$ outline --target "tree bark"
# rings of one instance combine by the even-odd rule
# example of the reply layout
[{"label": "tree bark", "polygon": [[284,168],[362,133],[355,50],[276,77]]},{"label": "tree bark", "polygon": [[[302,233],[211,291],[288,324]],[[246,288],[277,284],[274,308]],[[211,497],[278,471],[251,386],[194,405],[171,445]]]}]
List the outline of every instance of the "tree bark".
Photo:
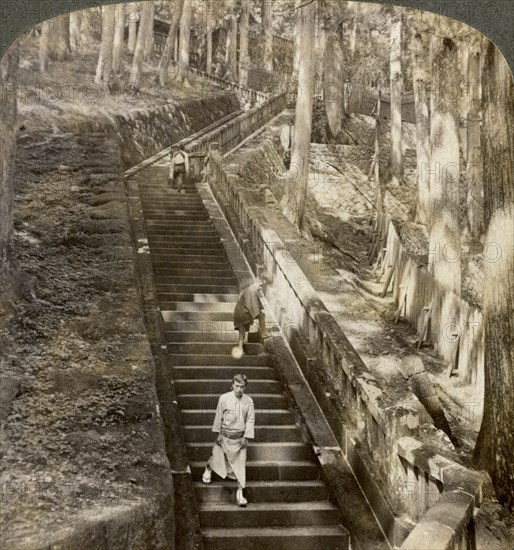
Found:
[{"label": "tree bark", "polygon": [[206,19],[206,71],[208,74],[212,74],[213,43],[212,41],[213,25],[214,20],[213,7],[211,2],[208,2],[207,8]]},{"label": "tree bark", "polygon": [[56,60],[61,61],[69,58],[71,52],[70,35],[70,14],[66,14],[56,18],[53,22],[53,34],[51,42],[51,51]]},{"label": "tree bark", "polygon": [[[458,326],[459,320],[458,301],[461,291],[461,244],[459,182],[460,178],[459,111],[460,95],[451,92],[460,90],[459,56],[456,41],[450,38],[441,38],[435,35],[432,41],[432,56],[431,63],[433,74],[431,101],[430,130],[431,151],[430,158],[430,168],[426,172],[430,179],[429,270],[433,277],[432,302],[432,317],[435,326],[434,342],[437,350],[449,363],[452,359],[455,347],[450,338],[444,337],[449,327]],[[450,22],[447,28],[441,25],[437,28],[437,32],[451,36],[454,32]]]},{"label": "tree bark", "polygon": [[272,1],[264,0],[262,4],[262,19],[264,34],[264,51],[263,62],[265,71],[272,73],[273,71],[273,44],[272,21],[272,13],[271,15]]},{"label": "tree bark", "polygon": [[150,2],[143,2],[140,16],[139,27],[135,50],[132,65],[128,88],[133,92],[137,92],[139,89],[140,79],[144,55],[144,51],[147,38],[146,39],[146,34],[149,30],[148,20],[152,15],[152,7]]},{"label": "tree bark", "polygon": [[8,300],[12,295],[13,277],[16,267],[16,262],[13,239],[14,233],[14,168],[16,141],[16,134],[17,102],[16,95],[18,62],[19,64],[19,48],[16,42],[5,53],[0,62],[0,88],[2,92],[0,99],[0,150],[0,293]]},{"label": "tree bark", "polygon": [[[497,48],[489,42],[485,54],[482,81],[483,98],[482,103],[484,119],[482,128],[485,222],[487,229],[485,260],[484,309],[485,369],[484,415],[475,450],[476,464],[490,473],[498,501],[512,511],[514,507],[514,390],[514,331],[512,313],[514,306],[514,86],[511,73],[505,60]],[[495,254],[487,252],[487,243],[494,244]]]},{"label": "tree bark", "polygon": [[[178,30],[182,13],[184,2],[184,0],[176,0],[178,1],[171,2],[172,18],[169,31],[164,49],[159,66],[159,82],[161,86],[165,85],[167,75],[168,75],[169,66],[174,52]],[[209,10],[210,2],[208,8]]]},{"label": "tree bark", "polygon": [[129,52],[133,54],[135,50],[137,39],[137,17],[138,15],[136,10],[134,8],[129,15],[128,22],[128,42],[127,47]]},{"label": "tree bark", "polygon": [[300,65],[299,70],[298,93],[295,116],[295,131],[292,149],[291,163],[285,193],[281,202],[284,215],[301,230],[304,226],[304,217],[308,186],[309,164],[311,138],[314,76],[314,57],[316,12],[317,2],[302,6],[299,21],[299,29],[301,37],[300,46]]},{"label": "tree bark", "polygon": [[115,12],[112,8],[112,6],[102,6],[102,38],[95,79],[95,84],[103,87],[108,88],[112,74],[113,62],[113,47],[115,16]]},{"label": "tree bark", "polygon": [[416,221],[428,226],[430,207],[430,183],[427,173],[430,163],[430,143],[429,98],[428,94],[429,78],[427,70],[427,45],[424,41],[420,31],[414,35],[413,56],[413,77],[415,106],[416,128],[417,183]]},{"label": "tree bark", "polygon": [[391,25],[390,46],[390,80],[391,136],[391,183],[394,187],[400,185],[402,178],[402,151],[401,147],[402,133],[401,107],[403,82],[401,62],[401,43],[402,27],[401,16],[393,20]]},{"label": "tree bark", "polygon": [[116,75],[121,71],[124,43],[125,5],[123,3],[116,5],[115,20],[115,27],[113,43],[113,70]]},{"label": "tree bark", "polygon": [[146,37],[144,48],[144,58],[146,59],[150,57],[152,53],[154,45],[154,25],[155,9],[155,5],[154,1],[149,1],[146,3],[150,4],[151,16],[147,20],[148,29],[145,35]]},{"label": "tree bark", "polygon": [[246,87],[248,83],[248,74],[250,63],[248,51],[249,20],[249,5],[248,0],[241,0],[240,36],[239,43],[239,84]]},{"label": "tree bark", "polygon": [[188,79],[190,44],[191,16],[192,16],[192,0],[184,0],[180,24],[179,52],[178,55],[177,79],[181,82],[187,83]]},{"label": "tree bark", "polygon": [[41,25],[41,31],[39,49],[39,68],[42,73],[46,72],[48,68],[49,54],[49,44],[51,29],[51,25],[49,20],[44,20]]},{"label": "tree bark", "polygon": [[70,42],[71,50],[73,51],[80,47],[82,42],[81,37],[81,28],[83,12],[77,11],[70,14]]},{"label": "tree bark", "polygon": [[226,59],[227,59],[225,74],[225,78],[228,80],[237,81],[237,39],[238,27],[236,6],[233,0],[228,7],[230,11],[230,23],[227,35],[227,49],[226,51],[227,55]]},{"label": "tree bark", "polygon": [[467,115],[467,154],[466,163],[467,191],[467,215],[468,227],[471,235],[476,238],[480,237],[484,232],[483,219],[483,185],[481,139],[480,123],[481,117],[481,53],[477,47],[472,47],[468,59],[468,70],[467,81],[468,85],[469,107]]},{"label": "tree bark", "polygon": [[323,95],[329,128],[332,135],[336,136],[340,134],[342,127],[342,121],[344,113],[344,67],[342,27],[337,17],[337,11],[333,9],[328,12],[325,20],[326,32],[326,40],[324,60],[324,77],[323,81],[324,91]]}]

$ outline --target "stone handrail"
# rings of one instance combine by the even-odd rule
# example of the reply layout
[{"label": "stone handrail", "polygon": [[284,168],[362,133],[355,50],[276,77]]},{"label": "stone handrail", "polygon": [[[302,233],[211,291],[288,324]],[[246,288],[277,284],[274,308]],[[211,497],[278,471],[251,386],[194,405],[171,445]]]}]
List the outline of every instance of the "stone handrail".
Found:
[{"label": "stone handrail", "polygon": [[[405,540],[417,540],[418,534],[435,520],[448,527],[452,536],[430,539],[431,550],[453,550],[473,536],[473,506],[480,503],[482,477],[453,461],[436,455],[417,438],[422,406],[413,394],[407,393],[402,404],[390,399],[382,390],[319,297],[276,233],[262,226],[254,209],[247,204],[235,184],[234,177],[226,173],[222,156],[217,151],[211,151],[210,158],[212,191],[230,223],[255,272],[259,270],[266,278],[266,297],[299,362],[296,341],[305,341],[312,357],[306,359],[305,375],[312,387],[311,378],[322,377],[329,380],[330,396],[348,416],[355,428],[358,440],[341,420],[329,420],[344,455],[356,474],[372,507],[392,545],[399,545]],[[386,493],[388,506],[374,483],[370,468],[382,479],[382,492]],[[323,403],[326,392],[318,392],[312,389],[325,412],[330,408]],[[393,508],[396,518],[386,511]]]},{"label": "stone handrail", "polygon": [[224,125],[218,127],[209,132],[205,132],[196,139],[191,141],[186,145],[185,150],[191,154],[202,155],[207,155],[211,143],[217,143],[220,151],[224,153],[229,151],[254,132],[278,114],[285,108],[286,100],[284,95],[280,95],[272,98],[248,111],[244,112]]}]

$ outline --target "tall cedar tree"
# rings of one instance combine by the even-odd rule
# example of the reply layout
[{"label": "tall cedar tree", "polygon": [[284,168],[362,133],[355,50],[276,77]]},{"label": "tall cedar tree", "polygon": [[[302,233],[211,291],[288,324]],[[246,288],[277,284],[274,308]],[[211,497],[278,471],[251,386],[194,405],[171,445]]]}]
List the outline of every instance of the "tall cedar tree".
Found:
[{"label": "tall cedar tree", "polygon": [[396,16],[391,23],[390,48],[390,91],[391,121],[391,182],[393,186],[399,185],[402,180],[402,151],[401,147],[402,133],[402,123],[401,110],[403,81],[401,61],[401,47],[402,25],[401,16]]},{"label": "tall cedar tree", "polygon": [[459,55],[456,40],[449,37],[455,34],[453,24],[447,19],[448,23],[441,21],[437,33],[445,33],[447,37],[434,35],[432,41],[432,71],[433,75],[432,88],[430,130],[431,152],[430,165],[424,175],[430,176],[430,205],[429,266],[434,279],[433,304],[433,318],[444,320],[435,336],[438,351],[448,360],[451,360],[454,344],[450,339],[442,337],[444,328],[459,322],[457,300],[460,295],[461,288],[459,179],[460,175],[459,110],[459,99],[450,91],[460,89]]},{"label": "tall cedar tree", "polygon": [[112,65],[114,73],[117,74],[121,71],[122,65],[124,42],[125,16],[125,5],[121,3],[116,5],[115,20],[115,26],[113,48],[113,65]]},{"label": "tall cedar tree", "polygon": [[[169,66],[173,57],[178,34],[178,30],[181,18],[184,2],[184,0],[178,0],[170,2],[170,8],[172,11],[172,18],[168,34],[162,56],[161,57],[159,65],[159,82],[161,86],[165,86],[166,79],[168,74]],[[207,8],[209,11],[210,7],[210,3],[209,1]]]},{"label": "tall cedar tree", "polygon": [[261,6],[261,16],[264,34],[264,69],[269,73],[273,73],[273,45],[272,22],[272,2],[269,0],[263,0]]},{"label": "tall cedar tree", "polygon": [[239,51],[239,84],[245,87],[248,83],[248,74],[250,62],[249,58],[248,47],[249,23],[249,0],[241,0],[241,9]]},{"label": "tall cedar tree", "polygon": [[112,74],[113,62],[113,46],[115,19],[115,11],[112,6],[102,6],[102,37],[95,79],[95,84],[108,89]]},{"label": "tall cedar tree", "polygon": [[325,11],[325,15],[324,24],[326,36],[326,42],[324,52],[324,77],[323,81],[324,93],[324,100],[328,123],[331,134],[335,136],[339,135],[341,131],[344,112],[344,68],[342,24],[338,16],[338,5],[332,0],[330,0]]},{"label": "tall cedar tree", "polygon": [[482,79],[483,98],[482,102],[483,114],[482,139],[485,219],[487,230],[486,244],[490,242],[495,253],[485,253],[484,302],[485,374],[484,413],[475,451],[475,458],[479,467],[485,469],[490,473],[498,500],[512,512],[514,508],[514,318],[514,180],[514,82],[507,63],[497,48],[489,42],[485,54]]},{"label": "tall cedar tree", "polygon": [[183,82],[187,84],[188,80],[190,49],[190,39],[192,10],[192,0],[184,0],[184,2],[180,24],[180,31],[177,76],[178,81]]},{"label": "tall cedar tree", "polygon": [[0,60],[0,88],[2,92],[0,98],[0,151],[0,292],[5,299],[9,300],[13,294],[14,273],[16,269],[16,261],[13,242],[14,228],[14,168],[16,141],[16,134],[17,100],[16,96],[17,80],[17,71],[19,60],[19,50],[18,45],[15,41]]},{"label": "tall cedar tree", "polygon": [[[430,163],[429,104],[428,88],[430,84],[427,68],[427,48],[429,52],[429,44],[425,39],[420,28],[414,35],[413,54],[413,79],[415,108],[416,130],[417,180],[417,191],[416,222],[428,225],[429,219],[429,213],[430,183],[427,170]],[[417,13],[414,18],[419,19]]]},{"label": "tall cedar tree", "polygon": [[139,90],[141,71],[142,73],[142,67],[144,56],[144,51],[147,39],[146,35],[149,31],[148,19],[152,17],[152,6],[150,2],[143,2],[142,5],[137,39],[128,86],[128,89],[135,93]]},{"label": "tall cedar tree", "polygon": [[307,196],[312,120],[314,77],[314,55],[317,2],[311,2],[302,7],[298,22],[298,29],[301,34],[300,43],[300,61],[298,83],[298,93],[295,116],[295,131],[293,143],[290,169],[285,191],[281,204],[284,214],[293,224],[302,229],[304,225],[304,218]]}]

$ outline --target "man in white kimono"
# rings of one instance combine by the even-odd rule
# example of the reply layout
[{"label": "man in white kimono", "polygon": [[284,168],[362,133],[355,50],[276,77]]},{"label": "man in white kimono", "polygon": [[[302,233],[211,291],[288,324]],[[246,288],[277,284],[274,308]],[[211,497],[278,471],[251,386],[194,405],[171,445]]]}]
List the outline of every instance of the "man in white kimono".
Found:
[{"label": "man in white kimono", "polygon": [[216,441],[202,477],[202,481],[207,484],[211,483],[212,470],[224,479],[228,477],[238,481],[238,489],[236,495],[236,501],[239,506],[246,506],[247,502],[243,495],[243,491],[246,485],[246,459],[248,439],[254,439],[255,413],[253,399],[244,393],[247,385],[247,377],[242,374],[235,374],[232,383],[232,390],[220,396],[213,425],[212,431],[218,434]]}]

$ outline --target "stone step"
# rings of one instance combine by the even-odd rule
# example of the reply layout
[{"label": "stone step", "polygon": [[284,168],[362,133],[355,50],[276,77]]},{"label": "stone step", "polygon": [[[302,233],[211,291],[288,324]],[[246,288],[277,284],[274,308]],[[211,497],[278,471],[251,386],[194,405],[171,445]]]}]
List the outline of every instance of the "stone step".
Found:
[{"label": "stone step", "polygon": [[[184,321],[228,321],[233,320],[234,315],[232,311],[166,311],[165,322]],[[162,287],[168,287],[171,285],[163,285],[157,284],[157,293],[159,294],[163,292]]]},{"label": "stone step", "polygon": [[[200,302],[217,303],[228,302],[233,303],[237,302],[238,294],[220,294],[186,293],[178,294],[178,293],[171,296],[170,303],[183,302],[195,303]],[[157,275],[160,273],[168,273],[177,268],[171,268],[167,269],[166,268],[153,270]],[[173,310],[170,306],[167,310]]]},{"label": "stone step", "polygon": [[162,244],[175,243],[202,245],[221,244],[221,242],[218,236],[214,236],[191,234],[187,234],[164,235],[157,236],[155,235],[149,236],[148,240],[150,245],[158,246]]},{"label": "stone step", "polygon": [[[271,442],[298,442],[302,441],[302,433],[298,426],[294,425],[276,426],[271,425],[265,426],[259,426],[255,428],[255,441],[260,442],[264,441]],[[212,441],[215,436],[212,431],[212,424],[208,425],[190,426],[183,426],[183,432],[186,442],[199,442]]]},{"label": "stone step", "polygon": [[215,233],[215,231],[210,220],[200,220],[196,221],[184,220],[173,220],[169,221],[165,220],[152,220],[146,219],[145,222],[147,228],[151,228],[153,229],[158,228],[172,230],[176,230],[179,232],[195,232],[195,230],[202,231],[208,229]]},{"label": "stone step", "polygon": [[[176,397],[180,408],[183,409],[194,409],[203,408],[207,409],[216,408],[220,394],[219,393],[211,394],[202,393],[200,394],[181,394]],[[260,394],[252,393],[251,396],[256,408],[283,409],[288,406],[287,398],[282,394]],[[244,372],[244,368],[240,370]]]},{"label": "stone step", "polygon": [[233,294],[238,291],[238,287],[234,285],[230,286],[224,285],[198,285],[177,284],[173,285],[168,285],[170,289],[166,292],[158,289],[157,291],[159,299],[164,302],[168,302],[172,299],[169,297],[173,294],[182,293],[205,293],[220,294],[224,293],[229,294]]},{"label": "stone step", "polygon": [[[190,312],[194,311],[198,312],[202,311],[233,312],[236,304],[236,302],[197,302],[183,301],[174,303],[168,312],[180,312],[178,311]],[[159,280],[167,279],[168,277],[159,276]],[[166,319],[166,317],[163,311],[163,318]]]},{"label": "stone step", "polygon": [[164,276],[160,275],[155,277],[156,286],[158,290],[162,290],[166,291],[167,287],[176,285],[177,284],[204,285],[202,284],[211,285],[220,285],[224,286],[233,285],[237,285],[237,280],[233,277],[211,276],[207,275],[203,277],[196,277],[173,275]]},{"label": "stone step", "polygon": [[193,223],[200,222],[204,222],[210,219],[207,213],[199,214],[191,214],[176,212],[168,214],[163,213],[163,214],[149,212],[145,215],[145,219],[146,223],[154,221],[173,222],[176,224],[180,224],[184,222]]},{"label": "stone step", "polygon": [[[174,383],[177,394],[205,394],[214,392],[221,394],[231,390],[232,378],[227,378],[223,379],[208,378],[204,379],[182,380],[175,380]],[[254,379],[249,381],[248,388],[252,395],[260,393],[270,394],[275,393],[281,393],[283,389],[281,383],[275,380],[266,380]]]},{"label": "stone step", "polygon": [[[291,424],[295,422],[295,415],[292,411],[277,408],[273,409],[268,408],[264,409],[257,408],[255,412],[256,420],[256,426],[265,425],[280,425]],[[203,425],[208,424],[212,425],[215,415],[215,404],[212,408],[186,409],[179,411],[184,425]]]},{"label": "stone step", "polygon": [[[232,333],[234,329],[233,321],[174,321],[172,322],[165,322],[165,329],[167,333],[169,331],[174,332],[180,331],[189,332],[207,332],[219,334]],[[256,321],[250,328],[254,330],[258,330]],[[161,301],[161,311],[168,302],[165,301]]]},{"label": "stone step", "polygon": [[226,255],[219,253],[215,255],[205,254],[195,254],[186,253],[182,254],[151,254],[152,263],[158,267],[162,267],[160,264],[165,263],[165,267],[183,267],[184,265],[195,266],[204,264],[204,268],[207,269],[211,266],[221,268],[229,265]]},{"label": "stone step", "polygon": [[[238,374],[242,369],[237,366],[223,366],[219,367],[213,366],[172,366],[173,377],[174,381],[183,380],[203,379],[209,377],[217,379],[227,379],[232,380],[234,375]],[[250,381],[254,379],[260,379],[277,380],[276,370],[271,367],[263,367],[255,366],[253,367],[244,367],[244,372]]]},{"label": "stone step", "polygon": [[217,503],[203,503],[199,509],[201,525],[207,528],[222,525],[229,525],[233,528],[246,528],[258,525],[265,526],[297,526],[320,525],[330,525],[339,524],[340,511],[329,501],[309,501],[294,503],[251,503],[245,508],[241,508],[235,512],[233,503],[229,504]]},{"label": "stone step", "polygon": [[[284,502],[321,501],[329,499],[328,487],[320,480],[312,480],[310,481],[251,481],[247,483],[244,494],[250,503],[265,502]],[[194,482],[196,496],[199,503],[220,503],[235,504],[235,494],[237,486],[235,481],[213,481],[210,485],[206,485],[201,482]]]},{"label": "stone step", "polygon": [[191,235],[193,237],[217,237],[216,233],[213,229],[208,227],[203,229],[202,228],[177,230],[167,226],[161,227],[150,227],[146,226],[146,233],[149,240],[156,238],[165,239],[173,239],[174,237],[178,237]]},{"label": "stone step", "polygon": [[222,251],[225,249],[220,241],[209,243],[201,242],[181,242],[177,241],[173,238],[169,238],[169,242],[151,242],[150,246],[153,253],[154,249],[158,254],[161,249],[165,252],[179,250],[209,250]]},{"label": "stone step", "polygon": [[[292,481],[296,480],[300,481],[315,480],[319,479],[319,471],[317,465],[313,462],[306,460],[282,461],[275,460],[271,461],[251,460],[247,460],[246,467],[247,481]],[[195,481],[201,481],[202,476],[206,463],[205,461],[194,461],[190,463],[193,479]],[[216,435],[211,433],[211,449]],[[218,480],[222,479],[213,473],[213,479]]]},{"label": "stone step", "polygon": [[188,332],[174,331],[168,331],[165,333],[166,341],[169,343],[174,342],[200,342],[204,343],[211,342],[217,342],[235,345],[238,343],[238,331],[232,330],[234,331],[227,332],[195,331]]},{"label": "stone step", "polygon": [[[236,345],[232,343],[216,342],[170,342],[167,342],[168,353],[175,354],[210,354],[231,356]],[[245,343],[243,347],[245,355],[249,357],[258,356],[266,356],[263,345],[260,343]]]},{"label": "stone step", "polygon": [[243,355],[243,357],[239,359],[235,358],[230,355],[204,354],[169,354],[173,365],[188,366],[186,365],[205,366],[240,366],[243,371],[245,366],[268,366],[270,361],[269,357],[266,355]]},{"label": "stone step", "polygon": [[210,528],[202,529],[202,537],[204,550],[238,550],[242,548],[246,550],[261,550],[265,549],[282,550],[347,550],[351,547],[347,531],[341,526],[269,527],[260,527],[244,528]]},{"label": "stone step", "polygon": [[153,204],[153,205],[142,203],[143,211],[145,214],[158,213],[162,213],[166,214],[171,213],[175,213],[196,214],[194,213],[206,214],[207,212],[203,204],[190,204],[186,203],[182,204]]},{"label": "stone step", "polygon": [[[286,461],[307,460],[312,457],[312,451],[310,446],[300,442],[282,443],[278,442],[270,443],[254,443],[250,440],[247,450],[247,456],[248,460],[266,461]],[[198,442],[194,443],[189,443],[186,445],[188,455],[191,461],[207,461],[211,454],[214,438],[211,441],[202,443]]]}]

